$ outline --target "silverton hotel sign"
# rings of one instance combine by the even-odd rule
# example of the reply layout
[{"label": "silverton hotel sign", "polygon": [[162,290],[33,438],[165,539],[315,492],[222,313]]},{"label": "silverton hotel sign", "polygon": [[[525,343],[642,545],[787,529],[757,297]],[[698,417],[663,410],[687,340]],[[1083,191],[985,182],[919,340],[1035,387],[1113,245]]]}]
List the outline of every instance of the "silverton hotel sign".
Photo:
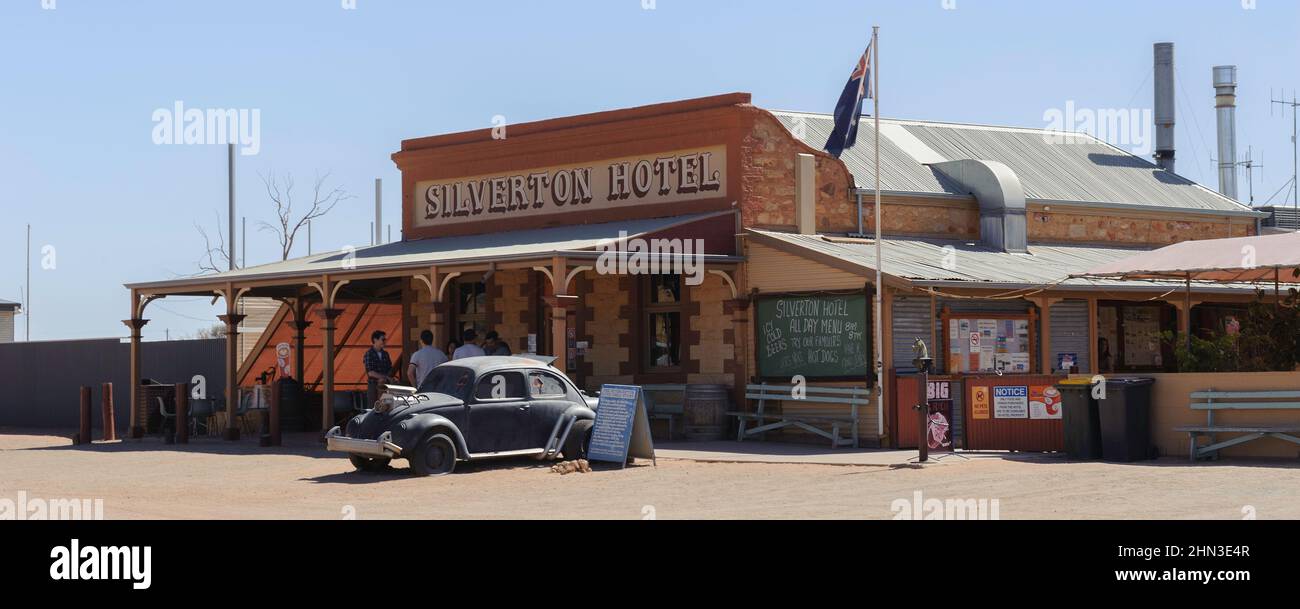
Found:
[{"label": "silverton hotel sign", "polygon": [[588,164],[541,168],[503,174],[416,183],[417,202],[422,202],[423,213],[417,213],[416,226],[426,227],[521,216],[538,216],[570,211],[611,209],[629,205],[650,205],[726,197],[726,147],[720,146],[696,150],[678,151],[652,156],[615,159]]}]

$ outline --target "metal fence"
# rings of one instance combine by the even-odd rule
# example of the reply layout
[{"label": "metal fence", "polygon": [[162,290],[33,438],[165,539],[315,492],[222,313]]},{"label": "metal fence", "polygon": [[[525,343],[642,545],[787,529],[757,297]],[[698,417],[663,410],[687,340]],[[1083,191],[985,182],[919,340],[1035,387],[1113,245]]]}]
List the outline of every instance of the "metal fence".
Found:
[{"label": "metal fence", "polygon": [[[129,430],[130,398],[129,358],[131,346],[117,339],[63,341],[0,344],[0,427],[75,428],[78,424],[79,389],[83,386],[92,386],[92,407],[95,428],[100,427],[100,403],[103,383],[113,382],[116,427],[120,435]],[[223,395],[225,384],[225,339],[195,340],[142,343],[142,376],[167,384],[189,382],[196,375],[204,375],[208,395]]]}]

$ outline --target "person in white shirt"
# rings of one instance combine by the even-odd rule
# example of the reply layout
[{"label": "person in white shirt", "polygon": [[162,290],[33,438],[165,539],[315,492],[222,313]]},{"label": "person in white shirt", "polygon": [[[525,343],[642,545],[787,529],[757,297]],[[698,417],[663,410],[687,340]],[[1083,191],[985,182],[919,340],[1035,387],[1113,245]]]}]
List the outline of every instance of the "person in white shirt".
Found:
[{"label": "person in white shirt", "polygon": [[424,330],[419,337],[423,346],[411,356],[407,370],[409,382],[416,387],[420,387],[428,374],[437,366],[448,361],[447,354],[432,346],[434,336],[430,330]]},{"label": "person in white shirt", "polygon": [[472,357],[480,357],[485,356],[485,351],[478,345],[479,338],[476,331],[472,329],[466,329],[462,334],[463,345],[455,350],[452,359],[455,360]]}]

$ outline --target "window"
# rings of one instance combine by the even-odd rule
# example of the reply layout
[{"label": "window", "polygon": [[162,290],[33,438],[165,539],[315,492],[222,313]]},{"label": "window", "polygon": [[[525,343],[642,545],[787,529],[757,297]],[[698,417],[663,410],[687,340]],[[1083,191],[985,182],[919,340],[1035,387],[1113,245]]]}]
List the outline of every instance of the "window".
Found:
[{"label": "window", "polygon": [[562,397],[567,395],[567,388],[563,381],[554,375],[549,373],[538,371],[534,371],[529,374],[529,385],[532,398],[553,397]]},{"label": "window", "polygon": [[522,399],[527,395],[523,375],[518,372],[501,371],[489,373],[480,378],[475,393],[475,398],[480,401],[489,400],[516,399]]},{"label": "window", "polygon": [[1103,301],[1098,308],[1097,349],[1100,372],[1147,372],[1176,370],[1172,344],[1162,338],[1165,332],[1177,332],[1177,315],[1171,305],[1109,301]]},{"label": "window", "polygon": [[646,372],[673,370],[681,364],[682,281],[680,275],[652,275],[647,278],[645,294],[643,301],[644,326],[646,331],[645,351],[647,358],[643,365]]},{"label": "window", "polygon": [[452,366],[440,366],[433,369],[425,378],[419,389],[420,393],[438,393],[455,397],[462,400],[466,400],[468,396],[468,390],[473,379],[471,370],[462,367]]},{"label": "window", "polygon": [[487,330],[487,323],[488,307],[486,287],[485,283],[476,279],[457,282],[455,286],[456,306],[455,312],[456,316],[455,334],[452,338],[458,342],[464,331],[473,328],[481,337]]}]

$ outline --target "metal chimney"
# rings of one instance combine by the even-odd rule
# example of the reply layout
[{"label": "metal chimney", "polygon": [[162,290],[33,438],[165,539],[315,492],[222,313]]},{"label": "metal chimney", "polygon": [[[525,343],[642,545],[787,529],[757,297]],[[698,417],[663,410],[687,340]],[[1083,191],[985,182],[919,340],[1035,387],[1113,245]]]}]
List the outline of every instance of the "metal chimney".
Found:
[{"label": "metal chimney", "polygon": [[1216,93],[1219,187],[1219,193],[1236,200],[1238,194],[1236,174],[1236,160],[1237,156],[1235,127],[1236,91],[1237,81],[1236,66],[1215,66],[1213,70],[1213,83]]},{"label": "metal chimney", "polygon": [[1171,173],[1175,172],[1175,135],[1174,131],[1176,114],[1175,96],[1174,49],[1173,43],[1155,43],[1154,48],[1154,112],[1156,131],[1156,145],[1155,158],[1157,165]]}]

